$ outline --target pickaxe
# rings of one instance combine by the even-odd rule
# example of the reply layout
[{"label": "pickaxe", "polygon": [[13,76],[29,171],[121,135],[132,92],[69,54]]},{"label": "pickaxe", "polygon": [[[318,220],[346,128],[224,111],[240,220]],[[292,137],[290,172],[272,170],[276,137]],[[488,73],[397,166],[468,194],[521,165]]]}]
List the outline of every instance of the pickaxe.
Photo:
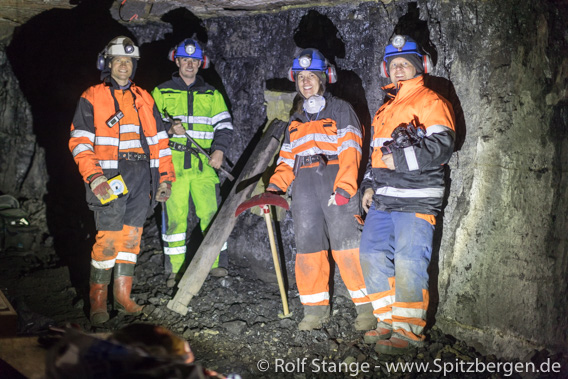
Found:
[{"label": "pickaxe", "polygon": [[274,233],[270,216],[270,205],[278,206],[287,210],[290,208],[286,200],[280,196],[269,192],[262,193],[264,194],[257,195],[241,203],[237,208],[235,212],[235,218],[237,216],[246,210],[258,205],[263,211],[268,231],[270,244],[274,265],[283,305],[283,315],[278,315],[284,317],[288,317],[291,315],[289,311],[284,285],[275,243]]}]

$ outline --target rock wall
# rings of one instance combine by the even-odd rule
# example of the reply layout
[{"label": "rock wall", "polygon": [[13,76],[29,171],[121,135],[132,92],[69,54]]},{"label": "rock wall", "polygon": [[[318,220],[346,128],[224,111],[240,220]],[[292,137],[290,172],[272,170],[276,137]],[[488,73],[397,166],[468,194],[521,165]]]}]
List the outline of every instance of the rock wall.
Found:
[{"label": "rock wall", "polygon": [[[518,356],[519,352],[535,346],[545,346],[555,349],[567,349],[567,303],[566,194],[563,186],[566,181],[566,74],[567,55],[565,35],[558,17],[562,10],[525,6],[512,8],[502,3],[492,3],[482,6],[463,6],[443,11],[441,16],[448,20],[448,50],[451,55],[451,78],[462,105],[467,126],[467,136],[461,149],[452,160],[451,191],[445,213],[440,259],[438,323],[446,330],[478,342],[478,347],[507,356]],[[479,38],[474,32],[486,30],[486,37]],[[478,24],[468,32],[462,26]]]},{"label": "rock wall", "polygon": [[[97,20],[105,19],[105,32],[130,33],[138,38],[142,55],[135,82],[149,89],[167,79],[176,67],[165,58],[168,50],[185,37],[194,35],[206,44],[206,51],[214,65],[201,73],[223,93],[233,114],[236,136],[228,156],[239,172],[266,122],[265,90],[294,91],[294,85],[285,79],[292,57],[298,48],[317,47],[337,67],[339,82],[329,86],[330,91],[352,103],[365,128],[368,143],[370,120],[385,95],[380,88],[388,82],[377,74],[384,48],[393,32],[412,35],[430,53],[436,65],[427,82],[454,104],[458,135],[455,153],[449,165],[446,207],[439,220],[431,273],[432,304],[429,315],[443,330],[476,346],[481,352],[519,358],[533,348],[567,350],[568,278],[566,169],[568,165],[568,100],[566,92],[568,73],[567,5],[556,1],[518,2],[512,0],[464,2],[398,0],[386,4],[379,2],[294,10],[273,14],[257,14],[244,17],[223,17],[200,20],[184,8],[166,13],[159,22],[115,24],[102,9],[97,8]],[[272,272],[267,259],[269,247],[263,220],[251,214],[240,219],[228,243],[235,261]],[[89,18],[94,12],[78,9],[54,12],[54,17],[71,21],[64,25],[76,25],[77,33],[54,29],[69,45],[89,37]],[[77,67],[86,72],[94,69],[95,51],[108,42],[107,35],[90,39],[89,49],[75,49]],[[294,250],[291,217],[286,217],[280,224],[283,253],[289,277],[293,275]],[[62,125],[67,131],[73,107],[66,98],[78,98],[80,90],[68,84]],[[17,73],[19,80],[41,68],[30,67]],[[54,20],[45,15],[41,22],[52,26]],[[6,185],[6,171],[2,165],[2,186]],[[17,173],[14,160],[5,167]],[[53,40],[47,30],[42,38]],[[68,75],[69,83],[80,79]],[[29,129],[29,120],[19,124]]]},{"label": "rock wall", "polygon": [[5,53],[5,46],[0,43],[0,194],[9,194],[19,199],[23,208],[27,211],[33,224],[39,227],[41,232],[46,232],[45,209],[42,199],[46,192],[47,172],[45,168],[45,154],[43,150],[36,142],[36,137],[32,129],[32,120],[30,106],[20,90],[18,81],[15,77]]}]

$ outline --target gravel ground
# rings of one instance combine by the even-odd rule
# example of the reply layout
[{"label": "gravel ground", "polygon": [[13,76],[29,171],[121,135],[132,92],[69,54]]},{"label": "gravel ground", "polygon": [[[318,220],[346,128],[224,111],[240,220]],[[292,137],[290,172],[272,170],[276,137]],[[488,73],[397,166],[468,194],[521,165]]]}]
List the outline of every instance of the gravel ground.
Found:
[{"label": "gravel ground", "polygon": [[[334,295],[331,320],[319,331],[298,331],[297,326],[303,315],[297,289],[293,285],[288,292],[290,317],[281,317],[282,305],[277,284],[262,282],[250,268],[230,265],[228,276],[221,278],[208,277],[199,293],[190,301],[188,314],[183,316],[169,310],[166,305],[175,292],[165,286],[166,277],[156,223],[149,221],[144,234],[141,253],[136,267],[133,297],[140,303],[146,304],[142,315],[134,317],[111,313],[111,319],[101,328],[93,328],[86,317],[88,301],[86,286],[79,289],[73,286],[69,277],[69,270],[50,248],[32,252],[0,252],[0,287],[19,313],[19,335],[43,335],[50,326],[76,325],[86,332],[110,332],[136,322],[149,323],[165,327],[189,342],[197,361],[205,367],[226,374],[235,373],[244,378],[400,378],[503,378],[549,378],[568,377],[568,356],[551,353],[545,350],[537,351],[513,361],[500,360],[493,356],[483,356],[474,349],[453,336],[446,335],[434,326],[427,331],[428,342],[425,347],[413,350],[400,357],[379,356],[370,345],[363,343],[363,333],[355,330],[351,324],[356,315],[352,301],[339,294]],[[559,364],[563,372],[551,374],[521,374],[510,371],[517,364],[525,364],[529,362],[538,366],[546,362]],[[429,364],[427,371],[416,368],[418,364]],[[403,364],[415,365],[412,370],[401,368]],[[398,370],[388,366],[399,364]]]}]

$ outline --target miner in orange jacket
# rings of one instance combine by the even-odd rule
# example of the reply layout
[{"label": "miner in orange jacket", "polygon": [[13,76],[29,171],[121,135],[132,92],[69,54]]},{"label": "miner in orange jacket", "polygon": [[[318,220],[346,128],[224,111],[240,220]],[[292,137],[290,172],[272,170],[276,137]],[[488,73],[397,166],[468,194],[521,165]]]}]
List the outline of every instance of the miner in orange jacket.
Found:
[{"label": "miner in orange jacket", "polygon": [[317,49],[306,49],[295,58],[289,72],[289,79],[296,82],[297,89],[303,100],[291,118],[280,153],[277,167],[268,187],[268,191],[285,192],[292,183],[292,211],[297,250],[295,274],[301,302],[304,306],[304,317],[297,328],[301,330],[310,330],[319,328],[330,318],[329,289],[330,264],[328,260],[329,248],[338,267],[343,280],[355,304],[358,315],[354,326],[359,331],[376,325],[366,291],[359,261],[359,251],[360,229],[355,215],[360,214],[357,177],[361,158],[362,131],[358,118],[349,104],[325,92],[325,82],[332,83],[336,81],[335,69]]},{"label": "miner in orange jacket", "polygon": [[424,85],[423,73],[427,73],[431,66],[430,59],[411,38],[397,35],[386,48],[381,68],[382,77],[389,77],[392,83],[383,88],[387,93],[388,101],[377,111],[372,123],[371,156],[361,187],[363,208],[368,211],[360,245],[360,258],[365,281],[378,323],[377,328],[366,333],[364,338],[367,343],[376,343],[375,351],[386,354],[402,354],[410,348],[422,345],[425,337],[423,333],[429,300],[427,271],[431,256],[435,217],[440,211],[444,194],[444,168],[453,153],[455,130],[455,119],[451,104],[441,96]]},{"label": "miner in orange jacket", "polygon": [[[132,81],[139,56],[139,50],[129,38],[121,36],[113,39],[99,55],[97,65],[101,72],[102,83],[88,88],[81,96],[72,122],[69,146],[86,186],[86,199],[90,209],[94,211],[97,231],[96,240],[91,252],[90,294],[90,319],[92,324],[102,324],[110,318],[107,309],[107,295],[113,269],[114,273],[113,291],[115,306],[119,311],[131,314],[138,314],[143,309],[130,298],[134,269],[139,251],[143,224],[157,202],[165,202],[171,193],[171,184],[175,178],[168,141],[168,137],[153,99],[149,93],[135,85]],[[112,199],[116,195],[120,197]]]}]

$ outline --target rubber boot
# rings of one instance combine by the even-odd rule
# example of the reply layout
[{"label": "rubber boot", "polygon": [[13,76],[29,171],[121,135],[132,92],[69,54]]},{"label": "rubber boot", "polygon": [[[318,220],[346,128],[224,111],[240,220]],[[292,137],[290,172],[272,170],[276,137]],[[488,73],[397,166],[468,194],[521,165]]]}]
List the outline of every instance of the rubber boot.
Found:
[{"label": "rubber boot", "polygon": [[174,288],[177,283],[176,278],[176,274],[174,273],[170,273],[166,281],[166,287],[169,288]]},{"label": "rubber boot", "polygon": [[219,255],[213,265],[210,271],[210,275],[213,277],[223,277],[229,274],[227,269],[228,263],[228,254],[226,248],[227,243],[225,242]]},{"label": "rubber boot", "polygon": [[357,305],[356,310],[358,315],[354,322],[354,326],[356,330],[363,331],[368,331],[376,328],[377,324],[377,319],[373,312],[373,307],[371,303],[365,303],[367,304]]},{"label": "rubber boot", "polygon": [[89,298],[90,302],[90,322],[94,325],[99,325],[109,320],[109,314],[107,309],[108,286],[112,274],[112,270],[97,269],[92,266],[91,265]]},{"label": "rubber boot", "polygon": [[377,324],[376,329],[366,332],[364,336],[364,342],[368,344],[372,344],[382,340],[388,340],[392,335],[392,325],[382,321]]},{"label": "rubber boot", "polygon": [[115,309],[122,313],[133,315],[140,314],[143,308],[134,302],[130,297],[132,288],[134,268],[134,264],[117,264],[115,267],[115,275],[113,292],[114,298],[114,305]]},{"label": "rubber boot", "polygon": [[298,330],[307,330],[320,329],[330,318],[330,309],[329,304],[325,306],[304,306],[304,317],[298,325]]},{"label": "rubber boot", "polygon": [[399,355],[407,353],[411,349],[421,346],[413,344],[406,340],[395,337],[391,337],[390,339],[378,341],[374,349],[378,353],[390,355]]},{"label": "rubber boot", "polygon": [[411,340],[397,333],[393,333],[390,339],[378,341],[374,349],[378,353],[390,355],[399,355],[407,353],[409,350],[420,347],[424,346],[424,341],[419,341]]}]

